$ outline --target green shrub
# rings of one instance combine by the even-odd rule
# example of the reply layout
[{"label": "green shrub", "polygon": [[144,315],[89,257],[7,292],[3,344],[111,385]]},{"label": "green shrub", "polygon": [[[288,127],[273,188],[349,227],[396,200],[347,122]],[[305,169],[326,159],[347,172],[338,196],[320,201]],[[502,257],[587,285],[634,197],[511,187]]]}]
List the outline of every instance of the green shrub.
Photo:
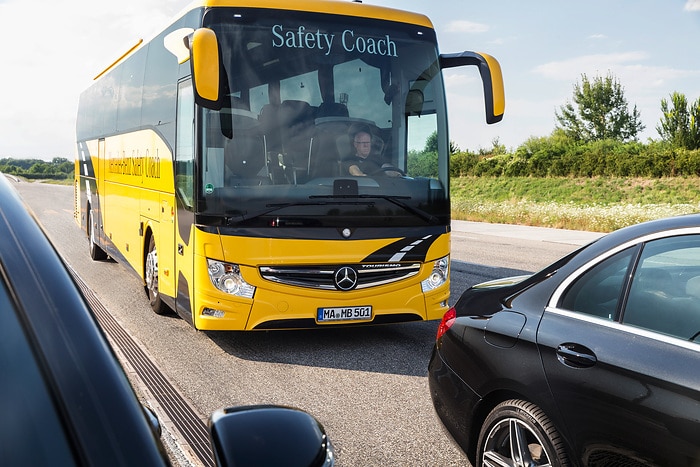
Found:
[{"label": "green shrub", "polygon": [[638,142],[622,142],[614,140],[602,140],[585,143],[571,141],[563,134],[555,132],[550,137],[532,137],[510,153],[497,152],[476,154],[462,152],[452,155],[450,173],[452,177],[467,176],[518,176],[541,177],[643,177],[654,178],[678,176],[700,176],[700,150],[691,150],[673,147],[668,143],[652,141],[646,144]]}]

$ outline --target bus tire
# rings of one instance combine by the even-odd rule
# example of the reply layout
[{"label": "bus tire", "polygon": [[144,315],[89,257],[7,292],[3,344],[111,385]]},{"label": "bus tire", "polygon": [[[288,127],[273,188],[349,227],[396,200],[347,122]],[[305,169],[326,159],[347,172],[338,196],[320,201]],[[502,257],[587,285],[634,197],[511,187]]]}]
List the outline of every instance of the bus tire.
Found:
[{"label": "bus tire", "polygon": [[88,207],[88,224],[89,234],[88,238],[89,242],[89,251],[91,259],[95,261],[101,261],[106,259],[107,255],[103,249],[97,244],[96,239],[96,229],[94,220],[93,211]]},{"label": "bus tire", "polygon": [[150,236],[148,250],[145,263],[145,278],[146,284],[145,288],[149,299],[149,303],[152,309],[156,314],[161,315],[168,313],[168,307],[162,301],[158,286],[158,259],[154,236]]}]

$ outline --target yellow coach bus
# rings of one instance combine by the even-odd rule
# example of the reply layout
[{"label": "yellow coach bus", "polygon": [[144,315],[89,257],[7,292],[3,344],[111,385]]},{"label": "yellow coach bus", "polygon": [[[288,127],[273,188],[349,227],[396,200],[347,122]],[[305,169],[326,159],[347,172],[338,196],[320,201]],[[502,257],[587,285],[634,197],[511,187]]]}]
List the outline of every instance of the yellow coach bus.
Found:
[{"label": "yellow coach bus", "polygon": [[[175,312],[199,330],[287,329],[439,319],[445,312],[449,298],[450,230],[449,173],[449,142],[442,68],[477,65],[484,83],[487,122],[500,121],[505,106],[501,73],[497,61],[488,55],[469,52],[440,56],[433,27],[426,16],[349,1],[305,0],[199,0],[186,9],[174,22],[151,40],[137,44],[97,77],[81,95],[77,119],[76,219],[87,236],[93,260],[111,257],[130,266],[140,277],[155,313]],[[436,151],[424,152],[428,139]]]}]

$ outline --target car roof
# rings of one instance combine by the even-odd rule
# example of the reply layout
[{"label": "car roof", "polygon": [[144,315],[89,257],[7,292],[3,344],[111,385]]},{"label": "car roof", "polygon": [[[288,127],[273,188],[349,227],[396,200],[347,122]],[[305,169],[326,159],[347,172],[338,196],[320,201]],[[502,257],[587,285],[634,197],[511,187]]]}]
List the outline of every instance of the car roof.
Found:
[{"label": "car roof", "polygon": [[644,222],[620,229],[607,236],[614,238],[623,237],[629,239],[644,236],[653,233],[668,230],[674,230],[695,227],[700,227],[700,214],[688,214],[660,219]]},{"label": "car roof", "polygon": [[695,228],[700,228],[700,214],[690,214],[660,219],[644,222],[619,229],[600,238],[581,249],[579,258],[592,257],[614,248],[619,245],[657,233],[664,232],[668,232],[669,235],[673,235],[673,231],[680,231],[684,229]]}]

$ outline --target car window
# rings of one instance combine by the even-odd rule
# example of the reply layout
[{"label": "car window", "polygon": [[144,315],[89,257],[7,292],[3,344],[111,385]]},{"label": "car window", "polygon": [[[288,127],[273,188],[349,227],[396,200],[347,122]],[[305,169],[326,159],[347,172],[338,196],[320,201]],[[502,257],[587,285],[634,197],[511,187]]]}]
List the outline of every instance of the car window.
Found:
[{"label": "car window", "polygon": [[700,334],[700,235],[688,235],[655,240],[645,245],[637,267],[633,276],[628,299],[623,316],[623,323],[651,330],[687,340],[697,339]]},{"label": "car window", "polygon": [[75,464],[68,439],[64,431],[56,408],[35,356],[17,316],[6,286],[0,281],[0,359],[0,414],[2,421],[0,425],[0,462],[4,465],[64,465],[69,466]]},{"label": "car window", "polygon": [[610,320],[615,320],[623,287],[634,249],[629,248],[610,257],[599,263],[579,277],[565,292],[560,301],[559,307],[567,310],[579,312]]}]

